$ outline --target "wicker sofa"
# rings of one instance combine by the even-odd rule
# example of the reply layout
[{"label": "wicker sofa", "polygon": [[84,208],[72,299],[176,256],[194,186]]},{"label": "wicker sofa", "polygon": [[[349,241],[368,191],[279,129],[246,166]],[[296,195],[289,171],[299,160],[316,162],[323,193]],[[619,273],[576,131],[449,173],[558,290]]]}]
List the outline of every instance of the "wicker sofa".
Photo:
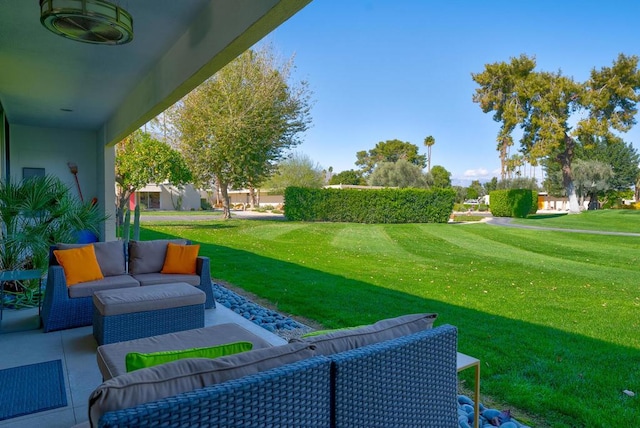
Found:
[{"label": "wicker sofa", "polygon": [[[59,244],[50,250],[48,273],[43,304],[41,313],[43,326],[45,332],[91,325],[93,320],[93,309],[92,296],[95,291],[130,287],[136,287],[179,282],[185,282],[200,288],[206,295],[205,309],[215,307],[210,272],[210,263],[208,257],[197,257],[196,275],[170,274],[160,274],[163,265],[168,243],[187,244],[187,240],[154,240],[152,241],[131,241],[127,244],[122,241],[99,242],[92,244]],[[94,245],[97,260],[104,278],[99,280],[90,281],[68,287],[63,267],[59,265],[53,253],[54,249],[68,249],[84,245]]]},{"label": "wicker sofa", "polygon": [[[98,361],[103,357],[101,369],[108,379],[93,392],[89,400],[89,421],[80,426],[121,427],[191,426],[206,427],[281,427],[456,427],[458,422],[456,357],[457,329],[449,324],[432,328],[433,314],[415,314],[382,321],[375,324],[348,331],[340,331],[303,339],[285,345],[259,348],[246,352],[214,359],[192,358],[163,364],[108,378],[120,370],[112,357],[121,357],[123,350],[136,349],[135,342],[106,345],[98,349]],[[186,340],[190,333],[182,332],[139,340],[142,347],[167,341],[163,337],[182,345],[193,346],[193,338]],[[205,328],[196,332],[209,340],[215,335]],[[229,335],[236,341],[238,335]]]}]

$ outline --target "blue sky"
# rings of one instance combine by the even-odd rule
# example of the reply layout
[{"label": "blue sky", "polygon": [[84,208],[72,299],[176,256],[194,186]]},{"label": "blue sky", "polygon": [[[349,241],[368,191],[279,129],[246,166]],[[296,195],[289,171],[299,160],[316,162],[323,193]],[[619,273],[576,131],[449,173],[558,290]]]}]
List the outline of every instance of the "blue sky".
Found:
[{"label": "blue sky", "polygon": [[[284,59],[295,55],[295,79],[308,81],[313,92],[312,126],[303,136],[303,144],[295,148],[325,168],[333,166],[335,172],[355,168],[356,151],[373,149],[377,142],[397,139],[415,144],[425,153],[424,138],[432,134],[437,142],[432,148],[432,165],[441,165],[451,172],[454,183],[467,185],[472,179],[486,180],[499,175],[499,160],[495,140],[499,125],[471,99],[476,87],[470,75],[484,70],[484,64],[508,60],[523,53],[536,57],[538,70],[561,72],[583,82],[593,67],[610,66],[619,53],[640,56],[640,0],[581,1],[567,0],[487,0],[483,1],[461,0],[315,0],[265,38]],[[640,124],[623,137],[640,149]]]}]

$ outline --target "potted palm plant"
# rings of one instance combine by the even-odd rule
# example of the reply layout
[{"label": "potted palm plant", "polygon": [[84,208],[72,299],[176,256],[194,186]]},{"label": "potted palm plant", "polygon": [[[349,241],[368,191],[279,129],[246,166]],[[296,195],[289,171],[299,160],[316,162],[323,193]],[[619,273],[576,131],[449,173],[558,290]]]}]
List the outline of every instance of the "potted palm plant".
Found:
[{"label": "potted palm plant", "polygon": [[0,182],[0,270],[17,270],[38,269],[44,272],[48,264],[49,246],[59,242],[76,242],[79,230],[88,230],[97,234],[99,226],[106,219],[95,204],[81,202],[59,178],[50,175],[42,177],[33,177],[16,183],[11,180]]}]

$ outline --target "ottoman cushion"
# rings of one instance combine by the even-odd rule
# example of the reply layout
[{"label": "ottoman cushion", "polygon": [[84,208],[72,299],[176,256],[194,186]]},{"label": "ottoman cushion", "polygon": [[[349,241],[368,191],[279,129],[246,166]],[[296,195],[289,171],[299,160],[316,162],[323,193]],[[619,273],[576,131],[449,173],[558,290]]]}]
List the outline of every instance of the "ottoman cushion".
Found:
[{"label": "ottoman cushion", "polygon": [[206,297],[205,293],[193,286],[185,283],[175,283],[171,284],[163,284],[146,287],[107,290],[95,292],[93,296],[94,305],[101,315],[108,316],[137,312],[141,312],[172,308],[200,304],[204,304]]}]

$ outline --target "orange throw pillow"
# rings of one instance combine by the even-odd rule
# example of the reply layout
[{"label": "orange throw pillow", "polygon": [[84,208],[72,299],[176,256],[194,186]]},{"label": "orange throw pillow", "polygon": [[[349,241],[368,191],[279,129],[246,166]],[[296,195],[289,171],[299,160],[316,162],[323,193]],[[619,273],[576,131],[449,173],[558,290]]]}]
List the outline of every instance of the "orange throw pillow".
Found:
[{"label": "orange throw pillow", "polygon": [[95,250],[93,245],[89,245],[83,247],[64,250],[54,250],[53,252],[58,262],[63,268],[67,282],[67,286],[71,286],[79,283],[103,279],[104,277],[102,273],[95,254]]},{"label": "orange throw pillow", "polygon": [[163,267],[160,273],[167,274],[196,274],[196,263],[200,245],[181,245],[170,243],[168,243],[166,255]]}]

